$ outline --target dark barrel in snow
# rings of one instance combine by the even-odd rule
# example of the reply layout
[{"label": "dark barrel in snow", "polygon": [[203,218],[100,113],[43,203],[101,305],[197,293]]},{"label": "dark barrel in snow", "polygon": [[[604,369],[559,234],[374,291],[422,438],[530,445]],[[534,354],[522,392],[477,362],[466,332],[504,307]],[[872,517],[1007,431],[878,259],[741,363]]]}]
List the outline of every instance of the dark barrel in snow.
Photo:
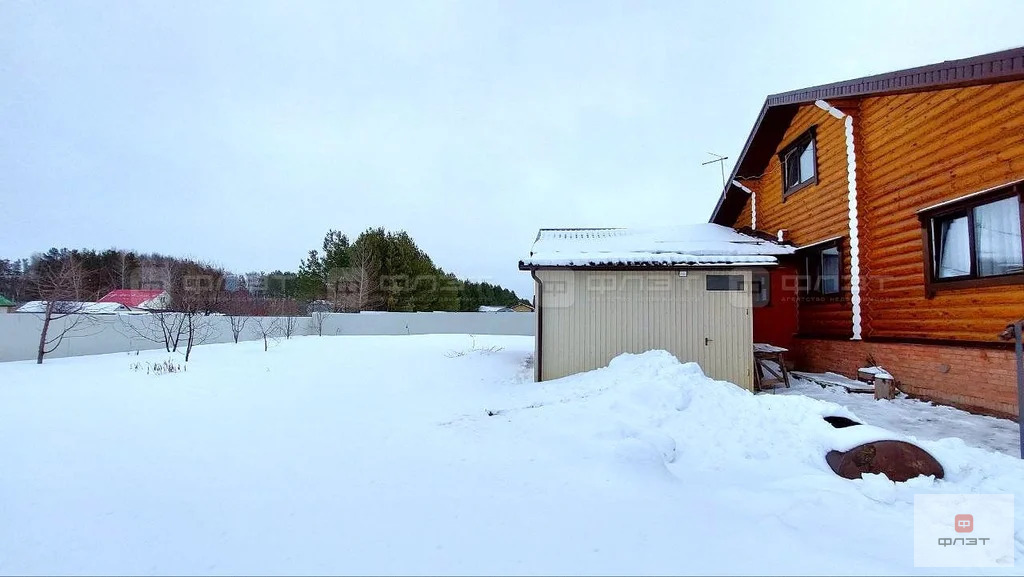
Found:
[{"label": "dark barrel in snow", "polygon": [[941,465],[933,456],[923,449],[907,442],[892,440],[882,440],[863,444],[844,452],[830,451],[826,456],[826,461],[836,474],[849,479],[858,479],[865,473],[884,473],[891,481],[902,482],[921,475],[943,478],[944,471]]}]

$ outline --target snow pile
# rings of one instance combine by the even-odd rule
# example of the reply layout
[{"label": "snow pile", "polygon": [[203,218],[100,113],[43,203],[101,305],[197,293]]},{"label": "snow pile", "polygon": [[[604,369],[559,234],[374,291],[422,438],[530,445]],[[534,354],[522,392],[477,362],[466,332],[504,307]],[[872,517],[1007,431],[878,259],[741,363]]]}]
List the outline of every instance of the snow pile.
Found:
[{"label": "snow pile", "polygon": [[858,369],[858,372],[874,376],[875,377],[884,379],[893,380],[893,376],[887,371],[883,368],[878,366],[871,366]]},{"label": "snow pile", "polygon": [[[757,476],[790,475],[797,471],[833,475],[824,458],[830,450],[845,451],[863,443],[886,439],[907,440],[903,435],[868,425],[836,429],[823,419],[827,416],[843,416],[857,421],[857,416],[840,406],[801,397],[754,395],[730,383],[707,378],[696,363],[681,363],[667,351],[651,351],[641,354],[623,354],[612,360],[609,367],[545,383],[543,390],[556,393],[565,405],[567,395],[572,395],[578,413],[567,419],[576,428],[587,418],[610,424],[596,433],[599,440],[637,447],[637,440],[663,456],[666,463],[684,462],[688,470],[728,470]],[[536,404],[542,406],[551,402],[543,397]]]},{"label": "snow pile", "polygon": [[[969,447],[957,439],[919,443],[941,460],[947,479],[920,478],[897,485],[880,476],[850,482],[831,473],[823,454],[895,434],[871,427],[831,428],[822,416],[856,416],[837,405],[797,396],[752,395],[733,385],[708,379],[698,368],[658,351],[616,357],[607,368],[537,385],[531,380],[532,337],[421,336],[301,337],[283,341],[264,353],[261,343],[209,345],[182,372],[154,375],[130,367],[166,361],[168,354],[156,351],[57,359],[40,366],[25,362],[0,363],[0,573],[153,574],[456,574],[911,573],[914,493],[1011,493],[1024,500],[1024,466],[1015,459]],[[1024,539],[1017,533],[1017,553],[1024,556]]]}]

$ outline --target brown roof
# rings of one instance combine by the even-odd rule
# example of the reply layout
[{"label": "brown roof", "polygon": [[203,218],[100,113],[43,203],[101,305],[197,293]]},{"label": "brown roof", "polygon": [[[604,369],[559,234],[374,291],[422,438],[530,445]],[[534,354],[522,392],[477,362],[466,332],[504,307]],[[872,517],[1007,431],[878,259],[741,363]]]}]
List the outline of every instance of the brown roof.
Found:
[{"label": "brown roof", "polygon": [[763,106],[710,220],[719,224],[731,224],[745,204],[747,194],[731,183],[738,177],[748,177],[762,174],[800,105],[811,103],[817,100],[854,99],[865,97],[944,89],[1003,82],[1024,79],[1024,47],[956,60],[790,91],[767,96]]}]

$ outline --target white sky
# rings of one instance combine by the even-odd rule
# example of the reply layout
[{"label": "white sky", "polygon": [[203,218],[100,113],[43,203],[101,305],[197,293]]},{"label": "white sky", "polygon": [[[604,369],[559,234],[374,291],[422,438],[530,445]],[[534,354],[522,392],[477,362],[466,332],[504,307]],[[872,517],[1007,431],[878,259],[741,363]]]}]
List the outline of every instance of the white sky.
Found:
[{"label": "white sky", "polygon": [[355,236],[370,225],[405,230],[444,268],[464,277],[501,283],[530,298],[530,276],[515,269],[541,227],[658,225],[706,221],[722,188],[717,165],[701,166],[709,150],[727,155],[730,170],[767,94],[1024,45],[1024,2],[978,2],[784,3],[772,4],[667,1],[663,2],[236,2],[0,2],[0,256],[14,258],[56,246],[131,249],[197,257],[238,272],[295,268],[331,227]]}]

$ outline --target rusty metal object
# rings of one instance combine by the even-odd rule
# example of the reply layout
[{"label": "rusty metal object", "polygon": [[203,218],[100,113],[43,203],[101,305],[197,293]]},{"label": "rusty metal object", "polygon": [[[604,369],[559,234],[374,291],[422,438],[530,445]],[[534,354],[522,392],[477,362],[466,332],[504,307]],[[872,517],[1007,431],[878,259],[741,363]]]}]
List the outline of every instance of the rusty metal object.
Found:
[{"label": "rusty metal object", "polygon": [[831,451],[826,455],[826,461],[836,474],[849,479],[858,479],[865,473],[884,473],[891,481],[902,482],[921,475],[943,478],[944,470],[935,458],[923,449],[907,442],[891,440],[885,440],[863,444],[845,452]]}]

